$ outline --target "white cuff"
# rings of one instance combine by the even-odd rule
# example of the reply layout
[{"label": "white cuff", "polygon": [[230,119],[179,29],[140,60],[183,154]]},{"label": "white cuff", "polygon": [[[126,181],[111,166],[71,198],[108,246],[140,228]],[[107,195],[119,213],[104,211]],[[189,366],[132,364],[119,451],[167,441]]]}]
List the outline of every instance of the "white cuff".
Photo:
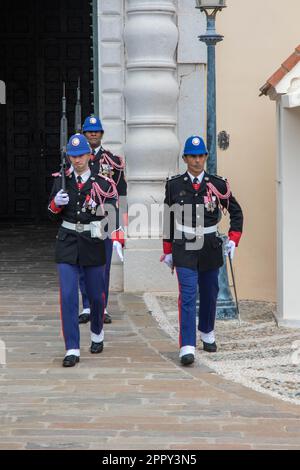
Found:
[{"label": "white cuff", "polygon": [[192,346],[185,346],[180,349],[180,355],[179,357],[181,358],[186,355],[190,355],[191,354],[195,356],[195,352],[196,348]]},{"label": "white cuff", "polygon": [[91,333],[91,341],[95,343],[99,343],[98,344],[103,342],[104,340],[104,331],[103,329],[100,335],[97,335],[92,332]]},{"label": "white cuff", "polygon": [[79,349],[76,349],[72,350],[67,350],[65,357],[69,356],[73,356],[71,355],[78,357],[80,357],[80,351]]},{"label": "white cuff", "polygon": [[200,332],[201,338],[202,341],[208,344],[212,344],[215,343],[215,335],[213,330],[212,332],[205,334],[207,333]]}]

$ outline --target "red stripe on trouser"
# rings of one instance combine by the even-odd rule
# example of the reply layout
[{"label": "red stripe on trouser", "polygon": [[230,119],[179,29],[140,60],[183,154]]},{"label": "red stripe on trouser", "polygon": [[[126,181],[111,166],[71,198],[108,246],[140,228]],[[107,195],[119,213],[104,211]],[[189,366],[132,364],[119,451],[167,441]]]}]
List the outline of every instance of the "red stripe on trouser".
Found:
[{"label": "red stripe on trouser", "polygon": [[[104,323],[106,303],[106,297],[105,293],[102,293],[103,303],[103,319],[102,317],[103,323]],[[101,332],[100,333],[101,335]]]},{"label": "red stripe on trouser", "polygon": [[66,346],[66,341],[64,329],[63,320],[62,302],[62,292],[60,287],[59,291],[60,301],[60,309],[61,325],[61,330],[64,340]]},{"label": "red stripe on trouser", "polygon": [[179,289],[178,305],[179,317],[179,346],[181,349],[182,345],[182,334],[181,329],[182,311],[182,294],[181,287],[178,275],[177,270],[176,271],[178,281]]}]

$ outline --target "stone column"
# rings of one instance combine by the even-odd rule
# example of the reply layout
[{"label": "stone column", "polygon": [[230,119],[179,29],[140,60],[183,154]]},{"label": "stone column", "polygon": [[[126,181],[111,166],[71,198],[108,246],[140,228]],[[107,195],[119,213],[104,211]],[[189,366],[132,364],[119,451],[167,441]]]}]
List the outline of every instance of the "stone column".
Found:
[{"label": "stone column", "polygon": [[[177,136],[177,106],[179,90],[176,72],[175,54],[178,41],[178,31],[176,23],[176,0],[126,0],[125,38],[126,56],[126,83],[125,87],[127,136],[125,150],[127,165],[127,175],[129,186],[129,204],[142,203],[149,208],[154,203],[162,203],[164,198],[164,189],[166,177],[175,173],[178,165],[179,143]],[[158,263],[162,249],[160,239],[148,239],[149,227],[144,223],[139,237],[130,230],[126,249],[124,269],[124,289],[131,292],[142,291],[169,291],[176,289],[176,284],[166,267]],[[151,229],[159,235],[158,223]]]},{"label": "stone column", "polygon": [[[98,33],[99,41],[99,90],[100,88],[99,103],[100,114],[104,127],[105,131],[103,143],[104,147],[109,149],[117,154],[124,155],[124,150],[123,146],[125,139],[125,120],[123,91],[124,81],[124,46],[123,35],[124,13],[124,0],[98,0],[98,21],[99,29]],[[116,255],[114,254],[111,276],[110,291],[123,291],[123,266]]]}]

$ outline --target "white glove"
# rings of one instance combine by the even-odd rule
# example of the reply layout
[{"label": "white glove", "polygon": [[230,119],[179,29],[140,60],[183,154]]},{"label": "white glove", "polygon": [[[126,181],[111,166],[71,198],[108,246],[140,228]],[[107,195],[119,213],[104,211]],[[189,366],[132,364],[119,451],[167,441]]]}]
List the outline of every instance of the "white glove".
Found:
[{"label": "white glove", "polygon": [[124,262],[123,252],[123,248],[121,243],[118,241],[114,241],[113,244],[113,248],[114,250],[117,254],[121,261],[122,262]]},{"label": "white glove", "polygon": [[229,256],[229,254],[232,261],[234,259],[234,257],[236,246],[235,242],[231,240],[230,239],[225,247],[225,256]]},{"label": "white glove", "polygon": [[55,197],[54,201],[56,206],[58,207],[65,206],[69,204],[69,196],[64,190],[60,190]]},{"label": "white glove", "polygon": [[170,269],[173,269],[174,265],[173,267],[173,258],[172,254],[166,254],[168,255],[163,255],[160,260],[160,261],[165,263]]}]

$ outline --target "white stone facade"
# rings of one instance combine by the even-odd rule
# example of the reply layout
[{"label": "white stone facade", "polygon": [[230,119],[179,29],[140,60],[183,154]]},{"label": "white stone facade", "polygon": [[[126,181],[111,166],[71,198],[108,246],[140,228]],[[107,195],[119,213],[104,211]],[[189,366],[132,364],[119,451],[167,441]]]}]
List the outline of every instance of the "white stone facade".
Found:
[{"label": "white stone facade", "polygon": [[300,140],[300,62],[268,93],[271,99],[276,100],[277,110],[278,151],[277,160],[277,172],[278,176],[277,185],[277,285],[277,318],[280,325],[300,328],[299,287],[300,252],[298,243],[300,230],[298,183],[300,172],[300,160],[299,156]]},{"label": "white stone facade", "polygon": [[99,43],[99,66],[100,112],[106,132],[104,141],[110,148],[116,152],[122,152],[125,139],[125,122],[124,99],[123,93],[125,72],[124,67],[125,62],[123,34],[124,28],[124,4],[123,0],[98,0],[98,8],[99,16],[98,21],[99,29],[98,33]]},{"label": "white stone facade", "polygon": [[[98,34],[99,42],[98,46],[99,54],[99,88],[100,92],[99,101],[99,108],[105,131],[104,145],[116,153],[123,154],[124,150],[125,134],[125,117],[124,94],[125,58],[123,34],[124,30],[124,0],[98,0]],[[111,290],[123,291],[123,266],[114,254],[111,281]]]},{"label": "white stone facade", "polygon": [[[205,120],[206,118],[205,93],[206,86],[205,82],[207,53],[206,46],[198,40],[198,36],[204,33],[206,28],[206,20],[204,14],[200,15],[198,10],[195,9],[195,4],[194,0],[178,0],[178,13],[177,18],[179,33],[179,40],[177,54],[178,81],[180,92],[178,104],[178,134],[182,149],[183,144],[188,136],[197,133],[204,135],[206,124]],[[180,159],[179,169],[183,169],[182,160]]]},{"label": "white stone facade", "polygon": [[[175,174],[183,168],[180,157],[183,143],[189,135],[198,133],[203,134],[205,125],[205,73],[206,53],[205,46],[199,42],[197,36],[205,31],[205,19],[198,12],[190,0],[98,0],[99,23],[99,68],[100,112],[106,130],[104,144],[109,148],[126,156],[126,171],[129,193],[129,204],[142,203],[149,207],[154,202],[163,203],[166,176]],[[178,289],[175,280],[159,262],[162,249],[158,231],[156,239],[148,240],[148,227],[142,227],[142,237],[137,238],[130,230],[126,246],[124,267],[115,260],[112,278],[112,289],[124,289],[131,292],[144,291],[172,291]]]}]

